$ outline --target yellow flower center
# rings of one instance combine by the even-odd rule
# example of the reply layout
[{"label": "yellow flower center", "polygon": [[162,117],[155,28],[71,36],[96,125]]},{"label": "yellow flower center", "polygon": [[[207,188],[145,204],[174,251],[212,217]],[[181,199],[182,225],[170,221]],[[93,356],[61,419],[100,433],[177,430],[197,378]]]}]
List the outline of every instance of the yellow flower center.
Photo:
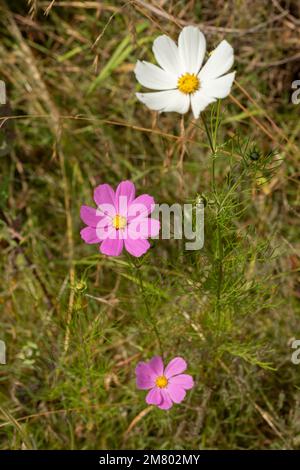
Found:
[{"label": "yellow flower center", "polygon": [[156,379],[155,383],[157,387],[161,388],[165,388],[168,384],[168,379],[164,376],[160,376]]},{"label": "yellow flower center", "polygon": [[200,86],[200,81],[196,75],[194,74],[186,73],[180,77],[179,78],[177,84],[178,89],[182,92],[186,94],[191,94],[198,90]]},{"label": "yellow flower center", "polygon": [[125,228],[127,221],[125,217],[118,214],[114,217],[113,222],[113,224],[114,228],[118,230],[121,229]]}]

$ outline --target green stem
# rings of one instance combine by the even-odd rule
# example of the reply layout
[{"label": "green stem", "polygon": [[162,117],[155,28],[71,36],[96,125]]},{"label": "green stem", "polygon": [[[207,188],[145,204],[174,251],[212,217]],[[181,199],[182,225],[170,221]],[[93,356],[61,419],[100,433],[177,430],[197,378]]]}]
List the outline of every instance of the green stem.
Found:
[{"label": "green stem", "polygon": [[216,192],[216,186],[215,179],[216,181],[215,174],[215,164],[216,158],[215,154],[212,154],[212,191],[215,196]]},{"label": "green stem", "polygon": [[215,174],[215,170],[216,150],[216,137],[213,139],[210,132],[208,125],[206,121],[205,114],[201,112],[201,118],[204,125],[207,136],[211,150],[212,154],[212,165],[211,169],[212,177],[212,191],[215,197],[216,197],[216,193]]},{"label": "green stem", "polygon": [[218,331],[220,331],[221,321],[221,307],[220,303],[221,299],[222,284],[223,280],[223,248],[221,232],[220,225],[218,222],[218,212],[217,215],[217,256],[216,260],[217,268],[217,291],[216,295],[217,299],[216,304],[216,310],[218,327]]},{"label": "green stem", "polygon": [[217,196],[216,185],[216,165],[217,139],[217,133],[219,114],[220,110],[218,105],[217,114],[217,119],[214,132],[212,136],[207,124],[204,113],[201,114],[201,117],[204,124],[205,129],[211,150],[212,154],[212,165],[211,169],[212,177],[212,191],[216,207],[216,234],[217,238],[215,258],[215,268],[217,275],[216,298],[215,314],[216,314],[218,328],[218,332],[220,331],[221,323],[221,297],[223,278],[223,245],[221,232],[221,228],[219,220],[222,205],[219,200]]},{"label": "green stem", "polygon": [[148,318],[151,324],[154,333],[157,339],[157,340],[162,358],[164,357],[164,352],[161,339],[160,336],[156,323],[155,319],[153,315],[148,301],[147,296],[145,289],[141,272],[141,265],[139,266],[136,264],[134,259],[129,255],[128,256],[128,260],[129,258],[130,265],[134,267],[136,272],[139,283],[140,290],[142,295],[147,314],[147,318]]}]

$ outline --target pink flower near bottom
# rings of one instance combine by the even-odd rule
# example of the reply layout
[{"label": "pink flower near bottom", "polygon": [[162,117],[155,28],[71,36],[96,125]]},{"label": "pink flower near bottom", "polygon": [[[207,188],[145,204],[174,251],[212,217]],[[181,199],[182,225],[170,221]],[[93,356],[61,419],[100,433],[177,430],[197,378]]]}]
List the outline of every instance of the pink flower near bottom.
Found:
[{"label": "pink flower near bottom", "polygon": [[159,356],[154,356],[148,363],[144,362],[137,363],[136,372],[136,382],[137,388],[144,390],[150,389],[146,397],[147,404],[151,405],[155,405],[164,410],[170,409],[173,405],[173,403],[180,403],[185,398],[186,392],[194,386],[193,378],[187,374],[181,374],[187,369],[187,363],[182,357],[176,357],[170,361],[168,365],[164,368],[163,359]]},{"label": "pink flower near bottom", "polygon": [[136,197],[134,184],[129,181],[124,181],[120,183],[115,191],[107,184],[102,184],[97,187],[94,192],[94,198],[97,208],[90,207],[85,205],[81,207],[80,214],[82,220],[87,226],[80,233],[83,240],[89,244],[100,244],[100,252],[109,256],[119,256],[122,252],[124,247],[132,256],[139,257],[146,253],[150,246],[148,238],[157,236],[160,229],[160,221],[149,217],[155,207],[154,198],[147,194],[143,194]]}]

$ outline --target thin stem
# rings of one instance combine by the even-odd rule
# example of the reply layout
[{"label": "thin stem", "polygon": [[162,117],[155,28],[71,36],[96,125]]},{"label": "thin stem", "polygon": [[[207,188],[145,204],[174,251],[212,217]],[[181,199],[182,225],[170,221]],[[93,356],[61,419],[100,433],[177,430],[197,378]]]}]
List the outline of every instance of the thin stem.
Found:
[{"label": "thin stem", "polygon": [[[83,294],[79,293],[76,300],[77,300],[76,319],[76,323],[78,327],[80,339],[80,348],[83,353],[83,359],[85,371],[85,375],[88,386],[88,391],[89,397],[92,402],[93,407],[93,403],[97,403],[97,399],[94,390],[92,377],[91,372],[91,364],[90,357],[91,357],[87,348],[87,341],[84,334],[84,330],[83,319],[84,319],[82,305],[82,295]],[[91,407],[88,408],[88,413],[92,422],[93,419],[93,413]]]},{"label": "thin stem", "polygon": [[[216,165],[217,139],[217,132],[219,123],[220,107],[218,102],[217,109],[217,113],[215,127],[211,133],[203,113],[201,115],[211,150],[212,154],[212,164],[211,168],[212,180],[212,192],[214,197],[216,208],[216,235],[217,239],[216,241],[215,266],[217,275],[216,298],[216,303],[215,310],[218,328],[218,332],[220,331],[221,321],[221,298],[223,278],[223,245],[220,222],[219,219],[222,206],[217,195],[216,186]],[[211,120],[211,128],[213,124]]]},{"label": "thin stem", "polygon": [[155,335],[156,336],[159,347],[162,358],[164,357],[164,352],[159,332],[149,304],[146,293],[142,275],[141,272],[141,265],[139,266],[136,264],[134,259],[129,255],[128,254],[128,258],[130,263],[135,269],[139,283],[140,290],[142,294],[143,299],[147,314],[147,318],[149,319]]},{"label": "thin stem", "polygon": [[[221,234],[220,225],[217,220],[217,255],[216,261],[217,267],[217,291],[216,295],[217,299],[216,304],[216,310],[218,327],[218,331],[220,330],[221,316],[221,303],[220,305],[221,297],[222,286],[223,276],[223,249],[222,238]],[[217,214],[217,218],[218,220],[218,212]]]},{"label": "thin stem", "polygon": [[201,118],[204,125],[207,136],[211,150],[212,154],[212,165],[211,169],[212,179],[212,191],[216,198],[216,193],[215,174],[215,170],[216,150],[216,135],[214,136],[214,140],[212,137],[204,113],[201,113]]},{"label": "thin stem", "polygon": [[200,113],[202,114],[200,115],[204,125],[205,129],[209,142],[210,147],[213,154],[215,153],[215,150],[211,136],[206,120],[204,113]]},{"label": "thin stem", "polygon": [[215,154],[212,154],[212,172],[211,170],[212,176],[212,190],[215,196],[216,192],[216,186],[215,179],[216,181],[215,172],[215,164],[216,158]]}]

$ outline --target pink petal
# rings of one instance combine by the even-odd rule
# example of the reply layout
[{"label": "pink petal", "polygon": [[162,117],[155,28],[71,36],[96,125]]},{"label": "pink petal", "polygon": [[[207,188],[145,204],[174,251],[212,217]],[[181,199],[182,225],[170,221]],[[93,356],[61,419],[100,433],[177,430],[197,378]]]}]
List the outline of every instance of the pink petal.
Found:
[{"label": "pink petal", "polygon": [[138,218],[133,218],[130,222],[128,226],[128,234],[129,238],[134,239],[154,237],[158,235],[160,228],[160,224],[159,220],[154,219],[150,218],[144,218],[136,217]]},{"label": "pink petal", "polygon": [[148,364],[144,362],[140,362],[137,366],[135,371],[136,373],[136,382],[137,388],[142,389],[146,389],[153,388],[155,385],[155,378],[156,376],[153,371],[149,366]]},{"label": "pink petal", "polygon": [[135,197],[135,188],[134,184],[130,181],[122,181],[118,186],[116,192],[116,207],[117,213],[126,217],[127,217],[128,209]]},{"label": "pink petal", "polygon": [[144,194],[137,197],[137,198],[133,200],[128,209],[128,220],[130,220],[135,217],[139,215],[141,215],[145,217],[152,213],[155,207],[155,202],[153,197],[147,194]]},{"label": "pink petal", "polygon": [[88,244],[92,244],[99,243],[102,241],[98,238],[96,231],[96,229],[92,227],[86,227],[80,231],[81,238]]},{"label": "pink petal", "polygon": [[98,224],[96,228],[96,232],[98,237],[98,239],[102,241],[107,239],[108,238],[112,240],[116,240],[120,238],[117,231],[112,225],[112,223],[110,219],[109,218],[109,222],[108,222],[104,220],[106,218],[103,218]]},{"label": "pink petal", "polygon": [[112,221],[117,212],[115,206],[111,204],[104,203],[100,205],[99,205],[96,210],[96,213],[100,218],[109,216]]},{"label": "pink petal", "polygon": [[135,186],[131,181],[127,180],[122,182],[118,185],[116,192],[116,199],[117,199],[121,196],[126,196],[128,200],[129,204],[130,203],[134,200],[135,196]]},{"label": "pink petal", "polygon": [[85,224],[90,226],[92,227],[96,227],[101,217],[97,212],[96,209],[85,205],[82,205],[80,209],[80,216],[82,220]]},{"label": "pink petal", "polygon": [[194,382],[192,377],[190,375],[186,374],[182,374],[171,377],[169,380],[169,384],[176,385],[181,387],[187,390],[192,388],[194,386]]},{"label": "pink petal", "polygon": [[150,389],[154,387],[155,383],[150,377],[146,376],[137,376],[136,381],[136,385],[138,389],[146,390]]},{"label": "pink petal", "polygon": [[162,402],[158,405],[160,409],[166,410],[170,409],[173,405],[172,401],[167,391],[167,390],[162,389],[161,392],[162,398]]},{"label": "pink petal", "polygon": [[162,358],[159,356],[154,356],[148,363],[149,366],[157,377],[163,375],[164,367]]},{"label": "pink petal", "polygon": [[160,405],[162,402],[162,395],[161,390],[155,387],[149,391],[146,397],[146,400],[147,404],[152,405]]},{"label": "pink petal", "polygon": [[110,216],[104,216],[102,217],[101,217],[97,224],[96,228],[100,228],[109,227],[113,226],[112,219]]},{"label": "pink petal", "polygon": [[185,398],[186,392],[183,388],[175,384],[172,384],[170,382],[167,388],[167,391],[169,395],[171,400],[176,403],[180,403]]},{"label": "pink petal", "polygon": [[174,359],[170,361],[165,370],[164,375],[168,378],[181,373],[187,368],[187,364],[183,358],[179,357],[175,357]]},{"label": "pink petal", "polygon": [[136,257],[139,257],[146,253],[150,247],[150,243],[146,240],[144,239],[140,239],[134,240],[132,239],[128,238],[124,240],[125,242],[125,247],[128,252],[132,255]]},{"label": "pink petal", "polygon": [[118,238],[115,239],[107,238],[101,243],[100,249],[101,253],[110,256],[119,256],[121,253],[123,249],[123,245],[124,243],[122,239]]},{"label": "pink petal", "polygon": [[98,207],[97,212],[100,216],[102,211],[112,216],[115,215],[116,211],[116,197],[114,191],[109,184],[102,184],[95,188],[94,193],[94,199]]}]

